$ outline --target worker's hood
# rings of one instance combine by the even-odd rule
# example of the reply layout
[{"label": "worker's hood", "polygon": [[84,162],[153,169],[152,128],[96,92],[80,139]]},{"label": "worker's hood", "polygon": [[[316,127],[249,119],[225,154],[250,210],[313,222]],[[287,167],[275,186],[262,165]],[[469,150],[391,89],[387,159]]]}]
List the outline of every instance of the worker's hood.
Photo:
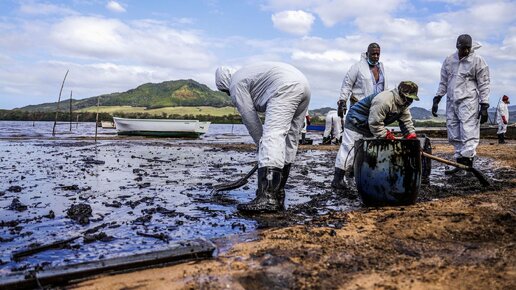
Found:
[{"label": "worker's hood", "polygon": [[216,69],[215,78],[217,88],[222,91],[229,91],[229,89],[231,81],[231,77],[235,70],[229,67],[223,66],[220,67]]}]

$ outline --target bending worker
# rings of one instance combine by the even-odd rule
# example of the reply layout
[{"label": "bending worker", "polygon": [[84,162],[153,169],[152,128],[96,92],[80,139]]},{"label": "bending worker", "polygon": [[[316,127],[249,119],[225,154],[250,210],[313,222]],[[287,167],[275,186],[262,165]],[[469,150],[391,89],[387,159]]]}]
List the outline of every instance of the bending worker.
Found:
[{"label": "bending worker", "polygon": [[337,110],[331,110],[326,114],[325,125],[325,129],[323,135],[323,144],[329,144],[333,143],[337,144],[341,142],[342,124],[342,118],[338,116]]},{"label": "bending worker", "polygon": [[[265,62],[245,66],[235,72],[227,67],[219,67],[216,71],[216,85],[218,89],[230,95],[233,103],[237,108],[247,129],[258,147],[258,188],[256,192],[256,196],[251,202],[237,205],[238,210],[250,213],[283,211],[285,195],[284,187],[288,178],[291,166],[295,159],[300,133],[304,122],[310,99],[310,88],[307,80],[301,72],[289,64],[274,62]],[[265,112],[265,118],[263,126],[257,112]]]},{"label": "bending worker", "polygon": [[[439,88],[433,100],[432,114],[437,117],[438,104],[443,96],[447,95],[446,108],[447,128],[448,140],[454,147],[455,151],[454,156],[457,162],[467,166],[472,167],[477,148],[480,138],[480,124],[485,123],[488,119],[490,83],[489,69],[484,59],[474,52],[481,46],[477,43],[473,46],[472,39],[470,35],[464,34],[458,37],[456,45],[457,51],[446,58],[442,66]],[[462,169],[454,168],[455,169],[445,171],[445,174],[453,174],[458,172]]]},{"label": "bending worker", "polygon": [[508,95],[504,95],[501,99],[497,107],[497,117],[498,129],[497,134],[499,143],[502,144],[506,143],[505,140],[505,134],[507,130],[507,125],[509,121],[509,115],[508,104],[510,104]]},{"label": "bending worker", "polygon": [[338,105],[339,110],[338,111],[340,117],[343,118],[347,110],[347,101],[351,98],[350,103],[350,107],[355,103],[372,94],[376,94],[388,89],[387,84],[387,79],[383,64],[379,61],[380,57],[380,46],[376,43],[370,43],[366,53],[362,53],[360,61],[351,66],[344,79],[342,85]]},{"label": "bending worker", "polygon": [[394,133],[387,129],[386,126],[398,120],[401,131],[406,139],[413,139],[417,138],[409,109],[410,104],[415,100],[419,100],[417,94],[418,90],[418,86],[414,83],[410,81],[404,81],[399,84],[397,88],[377,94],[373,94],[363,99],[351,107],[346,117],[342,141],[341,145],[336,158],[334,178],[332,182],[332,187],[339,189],[348,189],[347,183],[345,178],[353,176],[354,149],[352,150],[355,142],[365,137],[370,137],[383,138],[393,140],[395,139]]}]

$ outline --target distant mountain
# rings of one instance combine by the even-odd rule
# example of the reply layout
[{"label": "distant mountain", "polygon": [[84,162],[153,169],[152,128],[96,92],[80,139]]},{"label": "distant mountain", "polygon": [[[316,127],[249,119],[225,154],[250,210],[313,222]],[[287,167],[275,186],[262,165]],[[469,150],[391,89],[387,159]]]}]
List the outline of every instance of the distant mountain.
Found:
[{"label": "distant mountain", "polygon": [[[217,107],[232,106],[230,97],[221,92],[211,90],[208,86],[190,79],[184,80],[167,81],[160,83],[147,83],[122,93],[114,93],[97,96],[79,100],[72,100],[72,106],[74,110],[96,106],[98,97],[100,97],[100,104],[103,106],[123,106],[144,107],[151,109],[164,107],[187,106],[208,106]],[[58,102],[35,105],[31,105],[16,109],[26,111],[39,111],[44,112],[51,111],[55,111]],[[61,110],[65,111],[69,105],[69,101],[65,99],[61,101]]]},{"label": "distant mountain", "polygon": [[432,119],[433,117],[431,113],[431,112],[426,109],[419,107],[411,107],[410,110],[411,114],[413,119],[418,120],[425,120]]},{"label": "distant mountain", "polygon": [[[413,119],[420,120],[425,120],[432,119],[433,117],[430,111],[427,110],[423,108],[417,107],[411,107],[410,110]],[[336,110],[336,108],[327,107],[323,107],[318,109],[310,110],[309,111],[310,116],[315,117],[320,116],[324,117],[331,110]]]}]

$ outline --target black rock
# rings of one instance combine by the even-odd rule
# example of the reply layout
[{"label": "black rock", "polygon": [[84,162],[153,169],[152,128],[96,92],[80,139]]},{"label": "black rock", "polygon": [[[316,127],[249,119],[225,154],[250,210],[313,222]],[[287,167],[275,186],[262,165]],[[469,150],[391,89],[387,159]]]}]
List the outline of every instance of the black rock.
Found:
[{"label": "black rock", "polygon": [[14,198],[10,206],[9,207],[10,210],[13,210],[21,212],[27,210],[27,206],[21,203],[19,199],[18,198]]},{"label": "black rock", "polygon": [[10,186],[7,190],[7,191],[14,192],[21,192],[22,190],[23,189],[19,186]]},{"label": "black rock", "polygon": [[82,203],[83,204],[75,204],[70,207],[67,211],[67,217],[68,217],[73,220],[82,225],[87,225],[90,221],[89,219],[92,215],[92,209],[90,205]]}]

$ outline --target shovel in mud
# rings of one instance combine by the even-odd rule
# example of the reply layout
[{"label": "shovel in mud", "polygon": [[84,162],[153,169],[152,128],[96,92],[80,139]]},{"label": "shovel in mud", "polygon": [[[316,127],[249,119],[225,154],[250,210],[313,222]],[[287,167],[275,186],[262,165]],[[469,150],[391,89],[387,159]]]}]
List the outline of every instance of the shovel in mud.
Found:
[{"label": "shovel in mud", "polygon": [[461,169],[472,172],[474,175],[479,181],[483,186],[490,186],[490,183],[486,176],[481,172],[473,167],[469,167],[465,165],[451,161],[432,155],[422,151],[422,156],[441,162],[448,165],[454,166]]},{"label": "shovel in mud", "polygon": [[250,171],[243,177],[236,181],[228,183],[215,185],[213,187],[211,194],[215,194],[221,191],[225,191],[234,189],[239,188],[246,184],[248,180],[254,173],[258,168],[258,163],[256,163]]}]

